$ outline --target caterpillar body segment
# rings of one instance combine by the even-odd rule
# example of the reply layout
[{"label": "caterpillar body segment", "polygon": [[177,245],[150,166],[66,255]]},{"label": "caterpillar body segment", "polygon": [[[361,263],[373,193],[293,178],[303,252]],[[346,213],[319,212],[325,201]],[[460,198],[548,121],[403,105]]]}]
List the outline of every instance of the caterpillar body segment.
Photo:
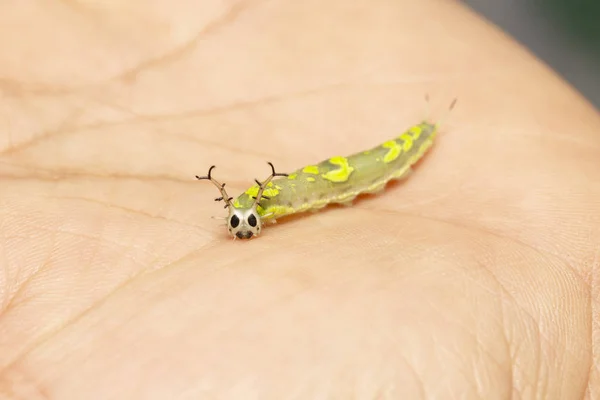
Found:
[{"label": "caterpillar body segment", "polygon": [[[359,195],[367,193],[376,193],[382,190],[389,181],[407,177],[412,167],[431,147],[438,132],[438,124],[423,122],[409,128],[398,136],[371,149],[346,156],[334,156],[316,164],[306,166],[289,174],[278,173],[270,162],[272,173],[267,179],[252,186],[235,199],[228,196],[225,190],[225,185],[218,182],[210,175],[214,166],[210,168],[207,176],[195,177],[200,180],[209,180],[219,189],[221,196],[214,200],[225,202],[225,207],[229,209],[227,224],[229,232],[234,238],[248,239],[259,235],[264,222],[273,222],[278,218],[307,211],[315,211],[333,203],[349,205]],[[456,100],[450,105],[451,110]]]},{"label": "caterpillar body segment", "polygon": [[[401,135],[374,148],[345,157],[335,156],[316,164],[299,169],[285,177],[274,179],[267,184],[263,193],[263,197],[258,203],[256,210],[263,222],[306,211],[315,211],[333,203],[350,204],[358,195],[366,193],[376,193],[382,190],[390,180],[403,178],[410,173],[412,165],[418,161],[431,146],[437,132],[435,125],[423,123],[412,127]],[[232,203],[235,208],[246,209],[253,207],[260,185],[256,184],[237,197]]]}]

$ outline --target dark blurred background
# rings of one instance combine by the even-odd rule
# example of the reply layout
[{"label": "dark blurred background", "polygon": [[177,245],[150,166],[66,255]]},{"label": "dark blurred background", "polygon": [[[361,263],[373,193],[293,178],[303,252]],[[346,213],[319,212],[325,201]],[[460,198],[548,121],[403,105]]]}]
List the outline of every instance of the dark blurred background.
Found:
[{"label": "dark blurred background", "polygon": [[585,96],[600,110],[600,0],[461,0],[481,15],[494,23],[528,48],[539,58],[560,74]]}]

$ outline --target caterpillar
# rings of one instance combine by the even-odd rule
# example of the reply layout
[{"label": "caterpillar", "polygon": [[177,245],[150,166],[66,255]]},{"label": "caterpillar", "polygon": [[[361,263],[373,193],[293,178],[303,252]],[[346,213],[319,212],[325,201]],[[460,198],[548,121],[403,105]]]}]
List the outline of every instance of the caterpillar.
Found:
[{"label": "caterpillar", "polygon": [[[400,135],[373,148],[347,156],[334,156],[319,163],[306,166],[291,173],[277,173],[272,163],[268,162],[272,173],[262,182],[255,179],[256,183],[235,199],[227,194],[224,183],[220,183],[211,176],[215,165],[210,167],[206,176],[195,176],[199,180],[210,180],[222,194],[214,201],[223,201],[228,209],[227,225],[229,233],[235,239],[248,239],[259,236],[265,222],[274,222],[278,218],[311,210],[315,211],[333,203],[350,205],[358,195],[369,193],[373,194],[382,191],[389,181],[405,178],[412,170],[412,165],[419,161],[431,146],[438,132],[439,124],[424,121],[409,128]],[[449,110],[453,109],[456,99],[450,105]]]}]

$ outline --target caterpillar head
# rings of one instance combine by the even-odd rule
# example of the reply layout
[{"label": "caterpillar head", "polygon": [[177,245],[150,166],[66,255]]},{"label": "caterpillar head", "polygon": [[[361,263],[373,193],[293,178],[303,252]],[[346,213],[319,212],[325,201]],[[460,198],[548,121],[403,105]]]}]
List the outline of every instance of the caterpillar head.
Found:
[{"label": "caterpillar head", "polygon": [[220,183],[212,177],[211,173],[215,166],[210,166],[207,176],[195,176],[199,180],[208,180],[212,182],[222,195],[214,200],[225,202],[225,208],[229,208],[229,214],[227,218],[227,225],[229,233],[235,238],[244,239],[249,239],[253,237],[258,236],[262,228],[261,218],[257,211],[257,207],[262,199],[268,199],[263,193],[268,184],[274,177],[281,176],[288,176],[287,174],[281,173],[277,173],[272,163],[268,162],[272,171],[268,178],[262,182],[255,180],[259,188],[252,207],[238,208],[234,207],[233,197],[229,197],[225,189],[225,183]]},{"label": "caterpillar head", "polygon": [[249,239],[259,235],[262,227],[261,218],[256,209],[256,207],[246,208],[237,208],[232,205],[229,209],[229,215],[227,219],[227,225],[229,233],[235,238],[242,239]]}]

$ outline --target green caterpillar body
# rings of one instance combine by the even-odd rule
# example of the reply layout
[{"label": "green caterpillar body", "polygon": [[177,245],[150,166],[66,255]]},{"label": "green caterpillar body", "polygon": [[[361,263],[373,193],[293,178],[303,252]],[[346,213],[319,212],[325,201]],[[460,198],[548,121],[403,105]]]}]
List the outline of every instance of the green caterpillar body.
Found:
[{"label": "green caterpillar body", "polygon": [[[333,203],[350,204],[358,195],[366,193],[376,193],[382,190],[389,181],[406,177],[410,172],[412,167],[431,147],[438,132],[438,124],[423,122],[408,129],[400,135],[374,148],[345,157],[339,156],[332,157],[317,164],[306,166],[290,174],[276,173],[271,162],[272,173],[265,181],[256,183],[235,199],[228,197],[225,187],[211,176],[212,166],[206,176],[195,178],[210,180],[219,190],[222,196],[216,199],[224,201],[229,209],[227,220],[228,231],[234,238],[247,239],[260,235],[263,222],[274,221],[278,218],[311,210],[317,210]],[[454,106],[455,100],[450,108]]]},{"label": "green caterpillar body", "polygon": [[[256,208],[258,214],[264,221],[310,210],[317,210],[331,203],[350,204],[358,195],[366,193],[376,193],[382,190],[390,180],[403,178],[410,172],[411,166],[423,156],[432,144],[437,132],[436,125],[424,122],[409,129],[397,137],[371,149],[345,157],[339,156],[332,157],[319,163],[302,168],[286,176],[276,178],[267,183]],[[248,189],[233,201],[233,206],[237,209],[251,209],[261,186],[257,184]]]}]

